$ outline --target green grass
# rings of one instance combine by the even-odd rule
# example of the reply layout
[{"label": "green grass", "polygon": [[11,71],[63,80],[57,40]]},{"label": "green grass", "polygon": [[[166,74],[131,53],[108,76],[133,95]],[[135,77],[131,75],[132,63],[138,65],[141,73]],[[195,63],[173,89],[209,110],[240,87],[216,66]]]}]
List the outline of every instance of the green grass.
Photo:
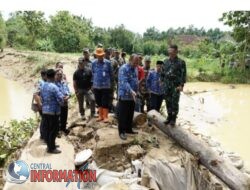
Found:
[{"label": "green grass", "polygon": [[[250,84],[250,69],[246,70],[242,68],[228,68],[228,64],[226,64],[224,68],[221,68],[219,59],[209,57],[193,58],[187,58],[180,56],[183,60],[185,60],[187,67],[187,80],[190,82],[198,81],[207,82],[212,82],[233,83],[246,83]],[[157,55],[152,57],[152,62],[151,67],[154,68],[156,60],[164,60],[166,57],[162,55],[161,56]]]},{"label": "green grass", "polygon": [[50,67],[54,67],[57,61],[61,60],[60,59],[58,55],[59,54],[54,53],[50,53],[47,55],[41,54],[38,52],[34,52],[33,54],[26,57],[26,62],[31,62],[29,63],[34,64],[34,66],[31,73],[31,76],[33,76],[40,72],[42,69]]},{"label": "green grass", "polygon": [[224,68],[221,68],[220,64],[218,59],[206,58],[208,59],[202,58],[200,59],[191,59],[187,60],[187,67],[188,77],[189,81],[203,81],[212,82],[233,83],[250,83],[250,70],[248,70],[241,68],[229,68],[226,64]]},{"label": "green grass", "polygon": [[[180,57],[186,61],[187,69],[187,77],[189,82],[196,81],[216,82],[229,83],[250,83],[250,70],[245,70],[241,68],[232,69],[228,68],[228,64],[226,64],[224,68],[220,68],[220,62],[218,58],[214,58],[210,56],[205,55],[200,58],[191,58],[183,57],[181,54]],[[57,61],[65,59],[73,60],[77,60],[81,55],[81,53],[62,53],[48,52],[30,51],[26,51],[32,54],[26,58],[27,63],[28,62],[36,63],[33,68],[32,75],[37,74],[41,69],[50,67],[50,66],[54,67],[54,65]],[[155,55],[151,57],[151,68],[154,68],[157,60],[165,60],[167,57],[164,55]],[[129,56],[128,54],[127,58],[128,60]]]},{"label": "green grass", "polygon": [[5,166],[3,165],[9,161],[15,154],[17,150],[21,148],[26,144],[30,137],[32,135],[38,124],[38,120],[30,118],[26,120],[22,121],[13,120],[7,125],[0,126],[0,167]]}]

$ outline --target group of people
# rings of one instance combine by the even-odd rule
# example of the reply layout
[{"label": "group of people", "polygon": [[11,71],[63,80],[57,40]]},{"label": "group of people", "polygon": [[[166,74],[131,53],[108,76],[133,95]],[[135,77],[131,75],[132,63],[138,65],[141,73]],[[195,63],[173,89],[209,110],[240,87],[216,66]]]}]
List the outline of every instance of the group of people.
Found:
[{"label": "group of people", "polygon": [[60,153],[62,152],[58,149],[59,145],[56,145],[55,142],[56,137],[59,136],[59,131],[61,131],[68,135],[69,131],[66,127],[67,126],[68,108],[68,101],[71,96],[67,81],[66,82],[66,77],[63,73],[63,64],[60,62],[58,62],[55,69],[51,69],[45,70],[44,68],[41,72],[41,78],[38,83],[36,89],[34,93],[34,98],[37,104],[39,112],[41,116],[40,129],[40,137],[47,145],[47,153]]},{"label": "group of people", "polygon": [[156,61],[156,69],[151,69],[150,66],[151,61],[149,57],[145,57],[145,62],[144,66],[141,65],[142,57],[140,54],[132,54],[130,57],[129,62],[121,66],[119,70],[118,79],[118,121],[119,135],[121,139],[126,140],[126,133],[137,134],[132,129],[132,124],[134,111],[144,112],[145,101],[147,106],[147,111],[154,109],[159,112],[163,101],[165,99],[167,108],[168,116],[165,122],[166,125],[170,124],[171,126],[175,126],[177,117],[179,110],[179,103],[180,93],[183,89],[186,79],[186,65],[184,61],[178,57],[178,49],[177,45],[171,45],[168,50],[169,58],[163,61]]},{"label": "group of people", "polygon": [[[118,50],[109,48],[104,50],[102,47],[97,47],[94,53],[94,59],[90,59],[90,52],[88,48],[83,48],[83,57],[78,58],[78,65],[76,70],[73,75],[73,86],[78,101],[79,111],[82,119],[86,120],[84,104],[84,99],[86,99],[85,103],[90,109],[90,118],[97,117],[96,121],[107,123],[109,122],[108,114],[115,111],[118,119],[118,129],[119,135],[122,140],[126,140],[126,134],[136,134],[132,127],[134,111],[144,112],[145,104],[148,111],[153,109],[159,111],[163,100],[165,99],[167,107],[168,115],[165,124],[175,125],[179,107],[179,97],[186,81],[186,65],[184,61],[177,56],[179,48],[175,45],[171,45],[168,50],[169,58],[163,61],[157,61],[155,69],[151,69],[151,57],[145,56],[143,65],[143,56],[139,53],[130,55],[129,60],[126,62],[126,54],[124,51],[121,56]],[[59,130],[68,133],[66,128],[68,109],[67,102],[71,95],[68,85],[66,77],[63,73],[63,63],[56,63],[56,69],[51,69],[41,72],[42,78],[34,95],[36,101],[40,107],[40,112],[42,119],[40,127],[41,137],[47,144],[47,151],[50,153],[59,153],[61,152],[55,142]],[[96,107],[98,108],[97,113],[96,112]]]}]

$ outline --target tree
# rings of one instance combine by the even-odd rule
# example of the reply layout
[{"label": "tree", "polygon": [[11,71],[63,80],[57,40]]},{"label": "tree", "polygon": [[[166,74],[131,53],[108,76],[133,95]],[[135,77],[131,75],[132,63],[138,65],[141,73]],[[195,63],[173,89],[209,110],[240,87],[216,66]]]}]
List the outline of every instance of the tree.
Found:
[{"label": "tree", "polygon": [[46,36],[47,26],[47,22],[44,16],[44,13],[40,11],[25,11],[21,12],[18,12],[18,15],[21,16],[22,20],[23,20],[28,31],[29,39],[29,44],[31,49],[35,49],[36,47],[36,40],[38,39]]},{"label": "tree", "polygon": [[109,32],[104,28],[99,27],[95,27],[94,29],[93,36],[93,42],[95,45],[99,43],[105,44],[103,45],[106,47],[108,47],[110,43],[111,39],[111,36]]},{"label": "tree", "polygon": [[132,52],[143,52],[143,39],[142,35],[141,35],[137,33],[136,33],[134,37],[133,43],[133,47]]},{"label": "tree", "polygon": [[5,48],[6,42],[6,28],[4,20],[3,20],[1,12],[0,13],[0,50],[3,51],[4,46]]},{"label": "tree", "polygon": [[120,48],[129,53],[132,53],[133,48],[133,44],[135,40],[135,34],[132,32],[126,29],[124,25],[119,25],[121,26],[116,27],[113,29],[109,29],[108,31],[112,37],[110,41],[110,45],[114,47]]},{"label": "tree", "polygon": [[159,40],[161,36],[160,37],[160,33],[159,30],[154,27],[151,27],[147,29],[146,32],[143,33],[143,37],[145,41],[150,40]]},{"label": "tree", "polygon": [[214,42],[216,42],[224,36],[224,33],[222,31],[221,32],[219,28],[214,28],[216,29],[209,29],[206,34],[207,38],[208,36],[210,40]]},{"label": "tree", "polygon": [[49,26],[49,35],[51,39],[53,42],[55,50],[59,52],[74,52],[78,51],[83,47],[92,45],[91,44],[91,38],[90,33],[92,33],[92,29],[91,22],[81,17],[72,15],[67,11],[59,11],[55,16],[51,16],[50,18],[51,20]]},{"label": "tree", "polygon": [[10,47],[18,47],[23,46],[29,48],[28,41],[29,40],[27,27],[26,26],[23,20],[20,15],[17,14],[17,12],[13,12],[15,13],[10,13],[10,17],[6,22],[7,38],[7,42]]},{"label": "tree", "polygon": [[219,20],[224,22],[224,24],[229,26],[232,27],[233,27],[233,31],[232,35],[234,39],[238,42],[238,48],[237,48],[240,55],[241,65],[244,66],[245,62],[245,58],[248,53],[250,53],[250,11],[230,11],[226,13],[223,13],[222,18],[219,19]]}]

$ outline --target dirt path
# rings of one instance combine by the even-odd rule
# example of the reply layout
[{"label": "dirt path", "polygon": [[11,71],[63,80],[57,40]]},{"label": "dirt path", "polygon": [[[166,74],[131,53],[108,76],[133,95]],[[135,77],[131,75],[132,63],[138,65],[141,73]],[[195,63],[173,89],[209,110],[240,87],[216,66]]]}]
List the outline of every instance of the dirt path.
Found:
[{"label": "dirt path", "polygon": [[[51,164],[52,169],[63,170],[73,170],[74,168],[74,149],[73,145],[66,140],[65,137],[59,138],[61,139],[56,139],[56,143],[60,146],[60,150],[62,150],[62,154],[50,154],[46,153],[46,146],[39,138],[39,130],[37,130],[32,137],[26,146],[23,150],[20,158],[19,159],[24,161],[30,166],[31,163],[46,163]],[[6,182],[5,187],[4,185],[4,190],[18,190],[16,189],[29,190],[33,189],[36,190],[41,190],[50,189],[59,190],[67,189],[71,190],[76,189],[76,187],[77,183],[71,183],[66,189],[66,182],[42,182],[38,183],[30,182],[30,180],[29,180],[22,184],[15,184]]]},{"label": "dirt path", "polygon": [[64,67],[63,71],[64,73],[67,77],[68,84],[71,92],[71,93],[75,92],[73,90],[73,74],[75,70],[74,65],[70,64],[65,64]]}]

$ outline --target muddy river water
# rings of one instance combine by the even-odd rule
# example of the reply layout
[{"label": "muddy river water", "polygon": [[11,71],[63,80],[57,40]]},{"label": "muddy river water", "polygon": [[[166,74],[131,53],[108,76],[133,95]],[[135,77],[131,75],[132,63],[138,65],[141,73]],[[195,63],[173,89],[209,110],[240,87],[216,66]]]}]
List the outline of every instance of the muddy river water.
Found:
[{"label": "muddy river water", "polygon": [[[199,107],[197,111],[201,110],[203,113],[203,118],[199,118],[198,120],[204,120],[208,121],[209,125],[202,125],[198,126],[200,130],[204,132],[211,137],[221,143],[222,148],[227,151],[231,152],[236,152],[242,157],[245,162],[245,166],[250,170],[250,137],[250,85],[228,85],[217,83],[199,83],[188,83],[185,88],[190,91],[194,91],[199,92],[191,97],[195,103],[194,107]],[[194,117],[193,121],[195,122],[196,118]],[[197,110],[192,114],[194,115]]]},{"label": "muddy river water", "polygon": [[12,119],[19,119],[19,120],[31,117],[33,114],[30,108],[31,102],[31,95],[27,93],[27,92],[21,85],[16,82],[11,81],[0,76],[0,124],[4,124],[3,123],[11,120]]},{"label": "muddy river water", "polygon": [[[250,85],[228,85],[217,83],[204,83],[199,82],[195,83],[188,83],[185,87],[185,91],[194,92],[198,92],[191,96],[183,95],[182,94],[180,116],[191,121],[193,123],[203,132],[220,142],[223,149],[227,151],[232,151],[238,153],[243,159],[248,169],[250,169],[250,150],[249,146],[250,126]],[[16,82],[10,81],[0,76],[0,124],[11,119],[24,119],[32,116],[33,114],[30,109],[31,101],[31,94],[28,94],[22,86]]]}]

